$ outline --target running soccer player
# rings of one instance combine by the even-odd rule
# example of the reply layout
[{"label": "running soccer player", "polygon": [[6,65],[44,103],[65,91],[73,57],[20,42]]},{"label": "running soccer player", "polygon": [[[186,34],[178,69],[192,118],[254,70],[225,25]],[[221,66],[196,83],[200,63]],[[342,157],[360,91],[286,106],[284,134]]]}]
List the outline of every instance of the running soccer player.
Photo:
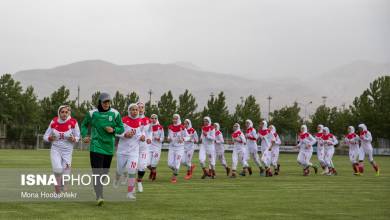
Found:
[{"label": "running soccer player", "polygon": [[220,132],[220,127],[219,123],[214,123],[214,127],[216,131],[215,134],[216,137],[215,142],[216,157],[220,162],[225,169],[226,171],[226,175],[229,176],[230,174],[231,169],[228,166],[225,158],[224,151],[225,153],[224,140],[223,135],[221,131]]},{"label": "running soccer player", "polygon": [[276,127],[274,125],[270,125],[269,128],[270,131],[273,136],[274,136],[271,142],[272,143],[271,150],[271,166],[273,167],[274,171],[274,175],[279,175],[280,169],[280,165],[278,161],[279,157],[279,148],[281,144],[281,140],[279,136],[276,131]]},{"label": "running soccer player", "polygon": [[359,140],[360,140],[359,136],[355,133],[355,129],[353,126],[349,126],[348,129],[348,134],[345,136],[344,141],[349,147],[349,158],[352,164],[353,172],[354,170],[354,175],[360,175],[359,169],[359,165],[358,160],[360,150],[359,145]]},{"label": "running soccer player", "polygon": [[145,116],[145,106],[143,102],[139,102],[137,103],[139,110],[139,118],[141,121],[141,130],[142,134],[140,139],[139,154],[139,159],[137,167],[138,170],[137,187],[138,192],[143,192],[143,187],[142,183],[148,163],[149,149],[150,146],[152,141],[150,125],[150,120],[149,118]]},{"label": "running soccer player", "polygon": [[164,140],[164,130],[162,126],[160,124],[158,120],[158,116],[156,114],[152,114],[150,119],[151,121],[150,131],[152,139],[151,146],[150,144],[149,151],[149,156],[148,167],[150,170],[149,180],[155,181],[157,176],[157,166],[159,162],[161,156],[161,152],[162,144]]},{"label": "running soccer player", "polygon": [[199,139],[196,130],[192,127],[192,123],[189,119],[185,119],[184,124],[186,130],[188,134],[188,139],[185,140],[184,145],[184,154],[182,162],[184,164],[187,166],[187,174],[185,177],[186,181],[192,178],[193,170],[194,170],[196,165],[192,164],[192,160],[195,147],[195,144],[198,143]]},{"label": "running soccer player", "polygon": [[72,155],[74,143],[78,142],[80,138],[80,132],[77,120],[71,117],[71,110],[69,106],[65,105],[61,105],[58,109],[57,116],[53,118],[43,137],[44,140],[51,143],[50,155],[53,172],[56,177],[55,193],[59,193],[62,191],[67,191],[66,187],[61,183],[63,183],[62,178],[63,174],[69,175],[71,171]]},{"label": "running soccer player", "polygon": [[298,164],[302,166],[303,168],[303,175],[307,177],[310,173],[310,172],[309,168],[312,167],[316,173],[318,172],[318,168],[310,162],[310,160],[312,156],[313,148],[312,146],[316,143],[316,139],[307,131],[307,127],[306,125],[302,125],[300,131],[300,133],[298,137],[298,141],[297,148],[299,148],[299,153],[297,159]]},{"label": "running soccer player", "polygon": [[324,146],[324,158],[325,162],[328,172],[326,175],[337,175],[337,172],[335,168],[332,160],[334,153],[335,149],[335,145],[339,144],[337,139],[334,135],[330,133],[330,131],[328,127],[324,127],[323,130],[323,134],[322,138]]},{"label": "running soccer player", "polygon": [[271,142],[274,137],[273,136],[267,126],[267,121],[264,120],[260,122],[260,127],[258,132],[258,136],[261,144],[261,153],[262,151],[261,157],[261,161],[264,167],[264,169],[260,169],[260,175],[264,177],[264,170],[265,168],[265,176],[267,177],[271,177],[272,173],[270,168],[271,162]]},{"label": "running soccer player", "polygon": [[168,127],[168,140],[169,144],[168,159],[168,165],[169,167],[172,171],[171,183],[176,183],[177,181],[177,177],[180,167],[181,161],[183,157],[184,151],[184,141],[188,139],[188,134],[185,128],[182,124],[181,122],[180,115],[174,113],[172,121],[174,123]]},{"label": "running soccer player", "polygon": [[[216,155],[215,150],[215,128],[212,126],[210,117],[204,117],[203,121],[202,132],[200,139],[201,139],[201,143],[199,151],[199,159],[203,172],[203,174],[201,178],[204,179],[208,176],[212,178],[213,180],[215,177],[215,159]],[[209,164],[210,169],[208,171],[206,163],[206,158],[208,158]]]},{"label": "running soccer player", "polygon": [[232,169],[231,178],[236,178],[237,174],[236,173],[238,162],[240,162],[243,167],[243,171],[244,175],[246,173],[248,169],[247,156],[247,149],[245,145],[246,144],[246,140],[245,136],[242,132],[238,123],[235,123],[233,127],[232,139],[233,141],[232,165]]},{"label": "running soccer player", "polygon": [[321,167],[323,170],[322,174],[324,174],[328,173],[328,169],[326,165],[324,157],[325,153],[324,152],[324,142],[322,138],[323,136],[323,130],[324,126],[321,124],[320,123],[317,127],[317,132],[315,135],[316,142],[317,146],[317,157]]},{"label": "running soccer player", "polygon": [[138,105],[135,103],[133,103],[128,106],[128,116],[124,116],[122,119],[124,126],[124,133],[117,135],[119,139],[117,151],[117,167],[116,178],[114,182],[114,186],[116,189],[119,185],[120,178],[126,173],[128,174],[128,183],[127,198],[131,200],[136,200],[135,183],[136,182],[137,166],[139,159],[139,151],[140,139],[142,135],[141,128],[141,121],[138,117]]},{"label": "running soccer player", "polygon": [[372,138],[371,132],[368,130],[366,125],[364,124],[359,124],[359,128],[360,146],[359,163],[359,167],[360,173],[363,173],[364,169],[364,158],[367,153],[369,160],[369,161],[375,171],[377,176],[379,176],[380,172],[378,164],[374,161],[373,155]]}]

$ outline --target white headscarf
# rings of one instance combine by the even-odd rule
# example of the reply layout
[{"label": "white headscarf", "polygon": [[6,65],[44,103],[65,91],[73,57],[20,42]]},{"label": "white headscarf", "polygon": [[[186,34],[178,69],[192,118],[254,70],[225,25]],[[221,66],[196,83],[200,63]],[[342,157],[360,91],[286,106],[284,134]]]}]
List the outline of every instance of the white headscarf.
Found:
[{"label": "white headscarf", "polygon": [[355,128],[352,126],[348,126],[349,134],[355,133]]},{"label": "white headscarf", "polygon": [[367,126],[364,124],[360,124],[357,126],[363,130],[363,131],[367,131]]},{"label": "white headscarf", "polygon": [[159,117],[155,114],[153,114],[152,113],[151,118],[154,117],[156,117],[156,123],[152,123],[152,125],[156,125],[160,124],[158,118]]},{"label": "white headscarf", "polygon": [[253,123],[249,118],[248,120],[247,118],[246,123],[249,123],[249,127],[247,128],[252,128],[253,127]]},{"label": "white headscarf", "polygon": [[146,114],[145,108],[145,104],[141,101],[140,101],[135,104],[139,107],[140,105],[144,106],[144,111],[141,115],[139,112],[139,116],[142,118],[145,117],[145,112]]},{"label": "white headscarf", "polygon": [[218,123],[214,123],[214,126],[216,131],[220,130],[220,124]]},{"label": "white headscarf", "polygon": [[176,126],[182,124],[181,122],[181,118],[179,114],[174,114],[173,117],[177,117],[178,118],[176,124],[173,124]]},{"label": "white headscarf", "polygon": [[[235,123],[233,126],[234,133],[235,132],[241,130],[240,128],[240,124],[239,123]],[[238,127],[235,129],[234,131],[234,127]]]},{"label": "white headscarf", "polygon": [[133,119],[134,119],[139,117],[139,113],[136,117],[132,117],[130,113],[130,109],[133,107],[137,107],[138,109],[138,107],[137,103],[131,103],[130,105],[129,103],[128,110],[128,116]]},{"label": "white headscarf", "polygon": [[264,130],[268,128],[268,124],[266,120],[264,120],[262,121],[263,125],[261,129]]},{"label": "white headscarf", "polygon": [[211,118],[208,116],[207,116],[203,118],[203,120],[207,120],[208,121],[208,125],[211,125]]},{"label": "white headscarf", "polygon": [[[63,105],[59,106],[59,107],[57,111],[58,118],[57,119],[58,123],[62,124],[68,121],[71,117],[70,114],[71,114],[70,110],[71,111],[70,107],[67,105]],[[66,119],[64,120],[61,119],[60,114],[61,109],[64,109],[62,108],[67,108],[68,110],[68,114]]]},{"label": "white headscarf", "polygon": [[192,124],[190,120],[189,119],[185,119],[185,122],[189,123],[188,124],[188,128],[186,129],[192,128]]},{"label": "white headscarf", "polygon": [[328,127],[324,127],[323,130],[324,134],[329,134],[330,133],[330,129]]},{"label": "white headscarf", "polygon": [[306,125],[302,125],[301,128],[302,131],[303,128],[304,131],[303,132],[301,131],[302,133],[307,133],[307,126]]},{"label": "white headscarf", "polygon": [[271,125],[269,126],[271,133],[276,133],[276,127],[274,125]]},{"label": "white headscarf", "polygon": [[320,131],[317,132],[322,133],[324,128],[324,125],[320,124],[317,126],[317,128],[320,127]]}]

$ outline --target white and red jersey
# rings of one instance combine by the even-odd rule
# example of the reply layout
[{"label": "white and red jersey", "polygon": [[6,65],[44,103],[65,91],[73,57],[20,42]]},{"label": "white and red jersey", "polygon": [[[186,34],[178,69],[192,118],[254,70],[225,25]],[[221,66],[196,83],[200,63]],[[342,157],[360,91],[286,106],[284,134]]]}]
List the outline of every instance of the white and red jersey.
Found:
[{"label": "white and red jersey", "polygon": [[273,134],[273,138],[272,142],[273,140],[273,145],[277,147],[279,147],[281,144],[281,140],[277,132],[270,132]]},{"label": "white and red jersey", "polygon": [[313,150],[312,147],[316,142],[316,140],[310,133],[306,132],[301,132],[298,136],[298,146],[299,146],[301,151],[311,151]]},{"label": "white and red jersey", "polygon": [[52,147],[54,147],[63,150],[72,150],[73,148],[73,142],[69,141],[68,139],[73,136],[76,140],[76,142],[78,142],[80,138],[80,132],[78,124],[76,119],[69,117],[69,119],[63,122],[60,122],[58,117],[55,117],[51,122],[44,135],[43,138],[45,141],[49,142],[49,137],[54,135],[55,139],[52,143]]},{"label": "white and red jersey", "polygon": [[338,140],[337,139],[333,134],[329,133],[327,134],[323,134],[322,139],[324,143],[324,145],[325,147],[330,146],[334,146],[338,144]]},{"label": "white and red jersey", "polygon": [[256,131],[257,130],[252,127],[251,127],[247,129],[246,132],[245,136],[247,140],[247,145],[250,146],[256,146],[257,148],[257,142],[258,136]]},{"label": "white and red jersey", "polygon": [[[170,141],[170,146],[175,147],[180,147],[184,145],[184,141],[188,136],[187,130],[185,129],[184,125],[180,124],[176,125],[170,125],[168,128],[168,138]],[[181,143],[178,142],[181,141]]]},{"label": "white and red jersey", "polygon": [[233,140],[234,147],[244,147],[246,143],[246,139],[244,134],[240,131],[242,130],[238,130],[234,132],[233,132],[231,136],[232,136],[232,140]]},{"label": "white and red jersey", "polygon": [[367,130],[365,130],[359,133],[359,137],[361,142],[361,146],[365,148],[369,147],[368,148],[372,147],[371,141],[372,143],[372,137],[371,133]]},{"label": "white and red jersey", "polygon": [[[124,127],[124,131],[122,134],[118,135],[119,139],[117,151],[117,153],[124,155],[126,155],[130,154],[133,150],[138,150],[140,141],[140,138],[142,134],[141,129],[142,123],[140,119],[138,118],[132,118],[128,116],[123,116],[122,120]],[[129,132],[133,130],[134,134],[131,138],[126,138],[124,135],[128,132]]]},{"label": "white and red jersey", "polygon": [[143,136],[144,134],[145,138],[146,139],[150,139],[150,140],[152,139],[151,128],[150,130],[151,123],[150,119],[144,115],[140,115],[139,118],[141,122],[141,131]]},{"label": "white and red jersey", "polygon": [[315,134],[315,138],[317,143],[317,147],[322,147],[324,146],[324,142],[322,138],[323,136],[323,132],[319,132]]},{"label": "white and red jersey", "polygon": [[273,136],[271,132],[268,128],[263,128],[265,129],[260,129],[258,132],[258,138],[260,139],[261,151],[263,152],[267,150],[271,147]]},{"label": "white and red jersey", "polygon": [[164,131],[163,126],[159,125],[161,124],[157,124],[155,125],[151,125],[151,133],[152,141],[151,145],[156,147],[161,148],[165,137],[164,135]]},{"label": "white and red jersey", "polygon": [[201,136],[202,144],[206,146],[209,146],[214,145],[215,139],[215,130],[214,126],[210,125],[206,126],[203,126],[202,128],[202,132]]},{"label": "white and red jersey", "polygon": [[198,134],[197,133],[195,129],[191,127],[192,128],[187,128],[186,130],[188,134],[188,136],[185,140],[185,143],[188,144],[193,144],[198,142],[199,140]]},{"label": "white and red jersey", "polygon": [[219,152],[221,151],[224,150],[224,140],[222,132],[219,130],[217,130],[215,134],[215,147],[218,153]]},{"label": "white and red jersey", "polygon": [[359,137],[356,133],[352,132],[354,133],[350,133],[345,136],[344,141],[349,147],[350,150],[355,150],[359,149],[359,142],[360,138]]}]

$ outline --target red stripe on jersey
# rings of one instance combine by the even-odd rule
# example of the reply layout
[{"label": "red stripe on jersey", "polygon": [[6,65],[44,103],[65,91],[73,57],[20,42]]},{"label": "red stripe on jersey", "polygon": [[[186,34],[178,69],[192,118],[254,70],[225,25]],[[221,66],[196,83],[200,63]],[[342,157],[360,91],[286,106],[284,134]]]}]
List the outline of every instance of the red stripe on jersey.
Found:
[{"label": "red stripe on jersey", "polygon": [[171,125],[167,128],[173,132],[179,132],[185,129],[184,125],[180,124],[181,125]]},{"label": "red stripe on jersey", "polygon": [[214,129],[215,128],[211,125],[207,125],[209,126],[203,126],[202,129],[203,132],[208,132]]},{"label": "red stripe on jersey", "polygon": [[59,123],[58,121],[58,117],[54,117],[52,121],[51,128],[56,130],[60,132],[65,132],[70,130],[71,129],[75,128],[76,125],[78,121],[73,118],[71,118],[64,123]]},{"label": "red stripe on jersey", "polygon": [[129,117],[130,116],[125,116],[122,118],[122,122],[130,127],[135,129],[141,126],[141,120],[138,118],[134,119]]},{"label": "red stripe on jersey", "polygon": [[268,129],[262,129],[257,132],[262,136],[266,136],[269,132],[270,134],[270,130]]},{"label": "red stripe on jersey", "polygon": [[241,136],[242,132],[239,130],[232,133],[232,138],[236,138],[240,136]]},{"label": "red stripe on jersey", "polygon": [[149,118],[145,116],[146,117],[140,118],[141,124],[141,125],[145,126],[151,123]]},{"label": "red stripe on jersey", "polygon": [[194,134],[195,130],[194,128],[191,128],[187,129],[188,134]]},{"label": "red stripe on jersey", "polygon": [[160,130],[162,130],[164,128],[159,124],[155,125],[153,125],[152,128],[153,133],[154,132]]},{"label": "red stripe on jersey", "polygon": [[357,137],[356,133],[349,133],[351,134],[347,134],[346,137],[348,139],[353,139]]}]

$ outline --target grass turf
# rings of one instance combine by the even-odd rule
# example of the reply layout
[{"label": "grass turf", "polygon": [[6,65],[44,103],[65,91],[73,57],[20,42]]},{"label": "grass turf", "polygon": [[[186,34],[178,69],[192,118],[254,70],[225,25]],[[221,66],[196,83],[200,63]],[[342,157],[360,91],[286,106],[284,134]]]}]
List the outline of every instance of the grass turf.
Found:
[{"label": "grass turf", "polygon": [[[260,177],[257,171],[251,176],[234,179],[227,178],[221,166],[217,164],[217,180],[200,180],[201,170],[197,166],[193,179],[187,182],[183,179],[185,172],[182,166],[177,185],[169,183],[170,173],[166,164],[167,152],[163,152],[158,171],[158,180],[152,183],[146,180],[144,184],[144,193],[137,193],[137,202],[113,202],[107,201],[103,207],[96,207],[95,201],[87,202],[5,202],[0,200],[0,219],[168,219],[323,219],[388,219],[390,215],[390,176],[387,172],[390,168],[390,157],[375,157],[381,168],[381,176],[377,177],[367,162],[365,176],[353,176],[351,166],[347,156],[335,156],[334,160],[339,176],[330,176],[311,175],[307,177],[302,176],[302,170],[296,163],[296,154],[284,154],[280,155],[281,171],[280,176],[270,178]],[[0,150],[0,168],[50,167],[49,150]],[[89,168],[89,153],[85,151],[75,151],[73,155],[73,167]],[[230,165],[231,154],[225,153]],[[112,168],[116,167],[115,158],[112,163]],[[196,153],[194,157],[194,163],[198,162]],[[317,161],[314,154],[312,160]],[[0,185],[0,190],[6,190]]]}]

